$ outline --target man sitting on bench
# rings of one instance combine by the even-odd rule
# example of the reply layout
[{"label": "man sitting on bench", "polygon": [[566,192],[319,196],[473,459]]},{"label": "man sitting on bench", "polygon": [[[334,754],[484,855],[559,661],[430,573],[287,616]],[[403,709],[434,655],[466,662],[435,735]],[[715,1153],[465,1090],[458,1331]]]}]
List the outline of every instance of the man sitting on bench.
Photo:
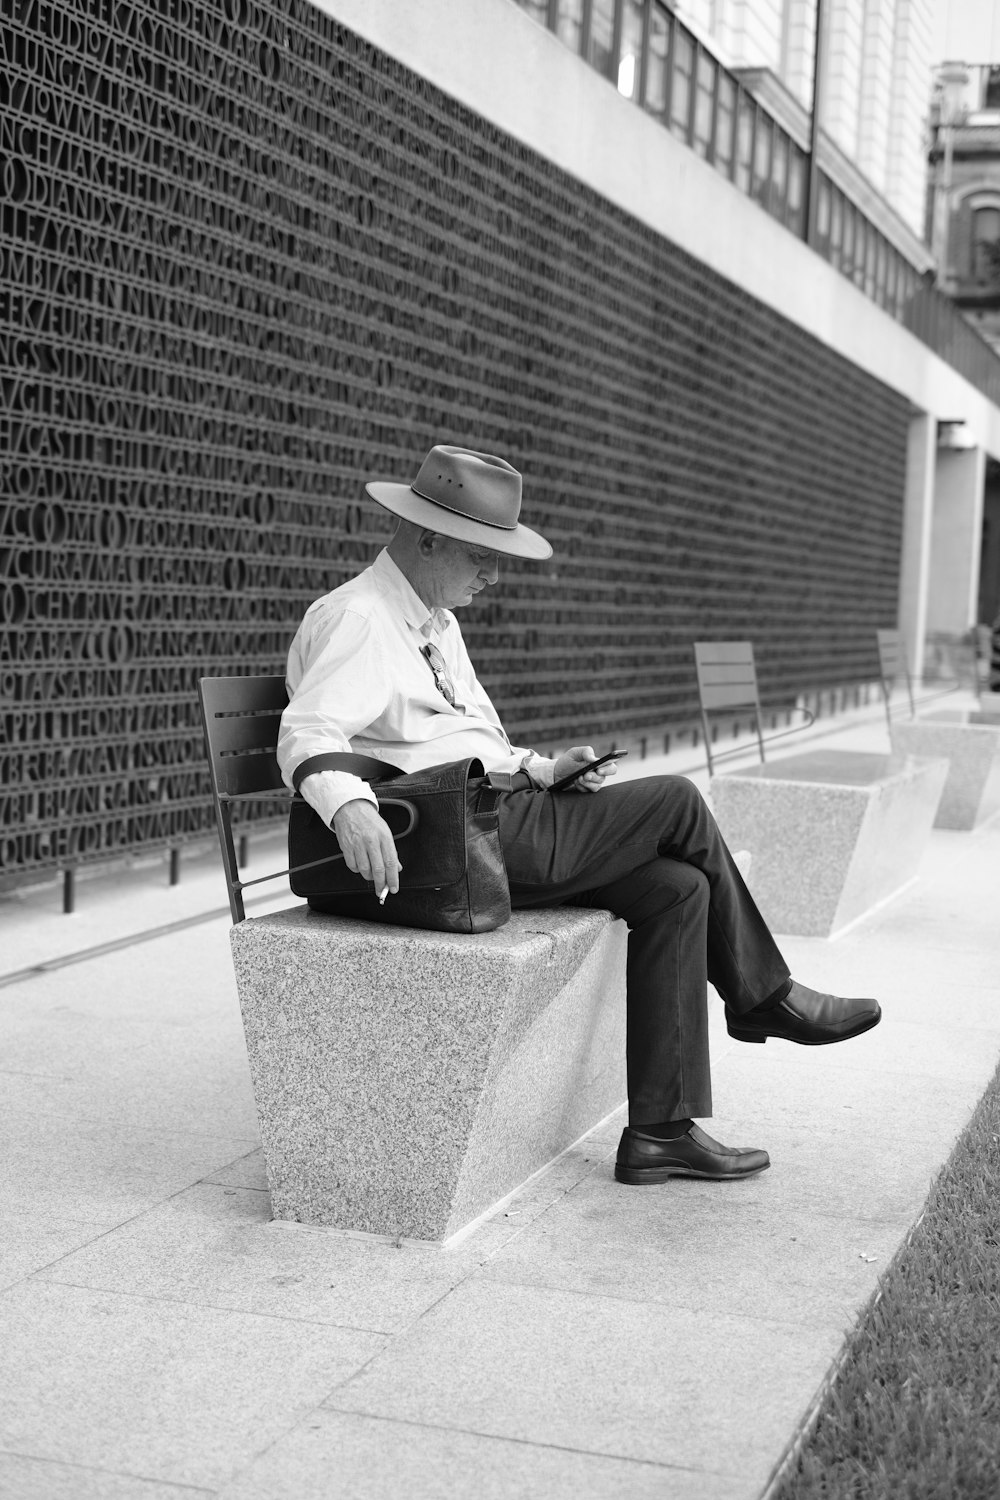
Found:
[{"label": "man sitting on bench", "polygon": [[[408,772],[475,755],[489,770],[514,772],[513,789],[500,798],[500,832],[514,908],[566,904],[608,909],[627,922],[627,1066],[629,1118],[618,1152],[616,1178],[627,1183],[656,1183],[674,1175],[727,1180],[748,1176],[770,1166],[764,1150],[721,1146],[694,1121],[712,1114],[706,986],[710,980],[724,1001],[728,1032],[741,1041],[761,1043],[772,1037],[813,1046],[847,1040],[879,1023],[879,1003],[818,993],[792,979],[701,794],[686,777],[656,776],[611,786],[612,763],[585,772],[565,791],[546,790],[596,757],[591,746],[575,746],[553,761],[511,744],[471,665],[454,611],[497,580],[499,554],[542,560],[552,554],[548,542],[519,522],[522,476],[500,458],[455,447],[433,447],[412,483],[370,482],[368,494],[400,519],[393,538],[368,569],[310,606],[289,650],[287,675],[290,703],[283,716],[277,755],[288,786],[306,761],[325,753],[351,751],[381,758]],[[320,769],[303,776],[298,790],[335,832],[349,868],[392,896],[398,889],[400,866],[393,838],[367,782],[341,771]]]}]

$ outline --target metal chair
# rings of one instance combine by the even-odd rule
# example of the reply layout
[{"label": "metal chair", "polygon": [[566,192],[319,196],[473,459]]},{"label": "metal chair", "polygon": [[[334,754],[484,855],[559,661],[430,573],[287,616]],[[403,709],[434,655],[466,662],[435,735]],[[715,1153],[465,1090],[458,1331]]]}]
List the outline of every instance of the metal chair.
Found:
[{"label": "metal chair", "polygon": [[910,717],[915,719],[915,707],[912,684],[905,641],[900,630],[880,629],[876,630],[880,671],[880,679],[888,727],[891,734],[891,695],[893,687],[901,675],[905,680],[910,707]]},{"label": "metal chair", "polygon": [[286,812],[292,796],[282,780],[276,757],[280,717],[288,701],[284,676],[234,676],[199,679],[199,693],[212,785],[217,827],[234,925],[246,919],[242,894],[245,888],[289,873],[288,869],[245,882],[240,880],[230,812],[234,804],[270,797],[281,800],[279,810]]},{"label": "metal chair", "polygon": [[[748,710],[752,712],[761,763],[765,762],[764,744],[807,728],[814,720],[814,715],[804,707],[795,709],[806,716],[805,722],[766,737],[762,734],[760,705],[753,646],[751,641],[719,641],[715,642],[695,642],[693,646],[698,684],[701,716],[709,774],[714,774],[710,714],[722,712],[731,713]],[[716,754],[714,761],[745,752],[741,747]]]},{"label": "metal chair", "polygon": [[[246,920],[242,892],[249,887],[343,859],[339,852],[246,881],[240,881],[230,811],[234,803],[276,798],[279,812],[286,815],[294,795],[284,786],[276,755],[280,718],[288,702],[285,680],[282,676],[233,676],[199,679],[199,693],[219,839],[234,925]],[[336,767],[370,780],[386,776],[386,764],[365,755],[335,753],[326,758]],[[415,805],[401,798],[381,797],[378,802],[384,817],[392,810],[394,837],[405,837],[418,823]],[[403,808],[402,820],[394,811]]]}]

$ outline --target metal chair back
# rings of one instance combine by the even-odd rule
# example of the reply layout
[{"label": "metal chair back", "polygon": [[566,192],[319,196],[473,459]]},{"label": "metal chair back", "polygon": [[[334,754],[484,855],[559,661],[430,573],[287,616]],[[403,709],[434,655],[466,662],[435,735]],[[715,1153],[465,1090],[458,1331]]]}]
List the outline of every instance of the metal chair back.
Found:
[{"label": "metal chair back", "polygon": [[905,641],[900,630],[878,629],[876,633],[878,650],[881,686],[888,728],[891,734],[891,696],[893,688],[901,676],[905,681],[910,707],[910,718],[916,717],[912,683]]},{"label": "metal chair back", "polygon": [[720,712],[752,711],[761,762],[765,760],[758,686],[752,641],[694,642],[694,651],[702,722],[709,773],[713,773],[712,741],[710,715]]},{"label": "metal chair back", "polygon": [[289,873],[286,869],[245,883],[240,880],[232,827],[231,811],[233,804],[277,795],[286,806],[292,795],[284,785],[275,755],[281,715],[288,700],[283,676],[236,676],[199,679],[199,692],[212,785],[215,814],[234,925],[246,919],[242,891],[249,886]]}]

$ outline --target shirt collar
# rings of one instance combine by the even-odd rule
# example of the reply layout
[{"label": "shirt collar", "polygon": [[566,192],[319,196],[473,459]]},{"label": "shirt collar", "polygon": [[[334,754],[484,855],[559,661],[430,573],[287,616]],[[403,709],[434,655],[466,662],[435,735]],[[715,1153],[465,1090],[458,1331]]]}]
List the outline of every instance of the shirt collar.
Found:
[{"label": "shirt collar", "polygon": [[428,638],[432,630],[441,635],[449,621],[446,612],[439,609],[430,609],[419,596],[387,551],[383,549],[377,556],[372,565],[372,571],[378,587],[384,598],[397,606],[407,623]]}]

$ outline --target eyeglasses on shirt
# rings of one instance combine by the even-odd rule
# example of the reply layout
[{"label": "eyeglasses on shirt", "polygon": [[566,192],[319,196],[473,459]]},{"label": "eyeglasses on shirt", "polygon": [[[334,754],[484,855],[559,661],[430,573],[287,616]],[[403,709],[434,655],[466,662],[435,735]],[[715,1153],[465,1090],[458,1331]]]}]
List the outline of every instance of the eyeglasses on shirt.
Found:
[{"label": "eyeglasses on shirt", "polygon": [[433,674],[437,689],[445,698],[450,705],[464,711],[456,701],[455,685],[440,650],[432,643],[428,642],[421,649],[421,654],[427,662]]}]

